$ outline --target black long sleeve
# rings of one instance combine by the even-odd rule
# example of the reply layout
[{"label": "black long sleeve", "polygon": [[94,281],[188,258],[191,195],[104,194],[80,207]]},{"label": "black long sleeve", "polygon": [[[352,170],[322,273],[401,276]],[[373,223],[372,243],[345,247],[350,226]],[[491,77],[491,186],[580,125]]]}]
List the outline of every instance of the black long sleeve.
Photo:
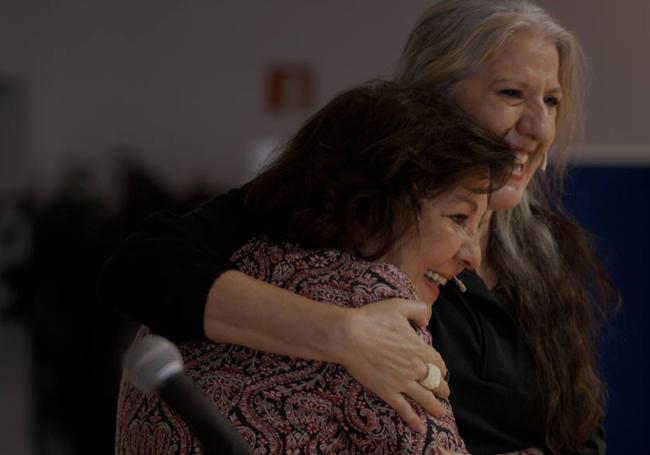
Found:
[{"label": "black long sleeve", "polygon": [[135,320],[148,326],[152,330],[177,342],[204,336],[203,325],[204,310],[209,289],[219,275],[233,268],[228,259],[234,251],[256,233],[256,227],[245,211],[244,189],[235,189],[217,197],[194,211],[181,216],[162,211],[149,217],[130,235],[105,264],[98,288],[99,297],[103,304],[116,309]]}]

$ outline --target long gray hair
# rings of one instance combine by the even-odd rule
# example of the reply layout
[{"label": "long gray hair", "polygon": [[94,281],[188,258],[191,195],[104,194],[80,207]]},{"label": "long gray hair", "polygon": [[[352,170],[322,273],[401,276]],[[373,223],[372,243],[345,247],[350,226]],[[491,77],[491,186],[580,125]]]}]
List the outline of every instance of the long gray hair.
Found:
[{"label": "long gray hair", "polygon": [[[566,150],[581,128],[584,79],[584,54],[574,34],[564,28],[543,9],[528,0],[436,0],[422,16],[409,37],[396,71],[395,80],[404,85],[428,88],[452,98],[459,82],[472,73],[518,30],[533,30],[554,44],[559,54],[559,79],[563,94],[557,117],[557,136],[552,149],[553,161],[552,174],[540,172],[533,178],[517,208],[494,213],[491,221],[486,261],[499,277],[499,288],[512,300],[521,327],[526,335],[534,357],[543,401],[546,443],[551,451],[584,446],[588,437],[603,420],[604,387],[595,371],[594,348],[597,316],[605,316],[613,290],[605,273],[592,253],[585,232],[564,214],[557,199],[565,172]],[[593,300],[589,285],[594,286],[598,299]],[[596,313],[593,301],[600,302]]]}]

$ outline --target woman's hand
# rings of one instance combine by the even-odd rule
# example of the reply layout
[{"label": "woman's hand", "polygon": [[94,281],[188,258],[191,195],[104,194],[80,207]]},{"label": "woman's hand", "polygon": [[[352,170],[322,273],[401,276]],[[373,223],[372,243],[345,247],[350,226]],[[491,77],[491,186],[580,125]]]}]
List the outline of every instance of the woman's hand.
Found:
[{"label": "woman's hand", "polygon": [[446,411],[434,395],[447,398],[450,388],[444,380],[433,393],[418,383],[427,373],[426,363],[433,363],[439,367],[444,378],[447,370],[439,354],[415,332],[409,321],[426,327],[431,314],[431,305],[402,299],[391,299],[370,304],[355,309],[317,302],[255,279],[237,271],[229,271],[220,276],[210,290],[204,316],[205,335],[213,341],[237,344],[268,352],[341,364],[358,381],[388,403],[415,431],[425,431],[425,426],[404,396],[410,397],[433,415],[442,416]]},{"label": "woman's hand", "polygon": [[338,337],[338,362],[359,382],[388,403],[405,421],[414,430],[422,432],[426,430],[424,423],[405,398],[406,395],[421,405],[425,410],[434,415],[440,417],[445,414],[445,409],[435,396],[449,397],[449,385],[443,380],[438,388],[432,392],[418,383],[427,373],[426,363],[432,363],[439,367],[444,378],[447,371],[441,356],[416,333],[409,320],[425,328],[431,315],[430,304],[395,298],[367,305],[354,310],[347,311],[347,316],[339,327],[340,333]]}]

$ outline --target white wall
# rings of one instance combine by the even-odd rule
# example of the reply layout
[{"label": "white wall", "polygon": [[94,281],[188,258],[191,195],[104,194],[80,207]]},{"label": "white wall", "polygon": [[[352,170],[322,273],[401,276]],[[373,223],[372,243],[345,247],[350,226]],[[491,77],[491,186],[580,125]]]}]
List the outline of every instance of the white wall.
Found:
[{"label": "white wall", "polygon": [[568,1],[542,0],[538,2],[548,9],[568,27],[576,32],[585,48],[590,69],[587,98],[586,144],[580,148],[576,160],[581,162],[603,164],[650,164],[650,2],[643,0],[625,0],[614,2],[610,0],[574,0]]},{"label": "white wall", "polygon": [[589,92],[587,103],[589,117],[587,134],[590,144],[650,144],[650,2],[643,0],[625,0],[617,2],[606,0],[576,0],[568,1],[546,0],[541,2],[570,28],[577,32],[585,46],[591,69]]},{"label": "white wall", "polygon": [[[392,0],[331,0],[324,2],[297,0],[246,1],[236,0],[182,2],[177,0],[88,2],[80,0],[34,1],[29,7],[17,0],[8,0],[8,14],[0,14],[3,34],[9,34],[14,40],[0,40],[0,61],[5,74],[15,76],[29,87],[30,123],[29,160],[14,160],[20,169],[11,175],[38,175],[41,182],[52,181],[73,155],[107,167],[109,149],[121,143],[138,148],[146,161],[181,186],[200,176],[223,185],[234,185],[246,178],[247,154],[259,137],[288,133],[303,115],[274,117],[264,110],[262,73],[268,64],[279,61],[298,61],[312,64],[317,74],[318,106],[340,89],[374,76],[390,74],[411,25],[428,1],[396,2]],[[644,158],[649,140],[650,82],[650,4],[644,0],[628,0],[614,5],[608,0],[541,1],[580,35],[592,62],[587,143],[600,149],[600,156],[621,149]]]},{"label": "white wall", "polygon": [[284,0],[244,2],[238,0],[182,2],[169,0],[92,2],[64,0],[42,6],[36,23],[41,39],[36,57],[36,70],[28,76],[32,97],[33,148],[38,159],[38,172],[45,177],[54,175],[73,156],[82,156],[102,164],[112,146],[125,143],[140,149],[144,157],[168,177],[183,185],[198,175],[226,185],[236,185],[246,177],[246,153],[260,136],[289,132],[299,119],[288,116],[273,117],[264,110],[262,73],[268,64],[281,61],[310,63],[316,69],[318,106],[342,88],[371,77],[390,73],[411,24],[426,2],[410,1],[407,6],[391,1],[327,1]]},{"label": "white wall", "polygon": [[[34,61],[36,53],[36,46],[39,40],[30,6],[19,0],[3,0],[0,6],[0,197],[5,188],[14,186],[25,177],[24,172],[30,165],[29,144],[26,97],[28,81],[34,73]],[[7,92],[6,88],[7,84],[15,85],[16,93]],[[16,111],[19,106],[17,100],[23,101],[22,110]]]}]

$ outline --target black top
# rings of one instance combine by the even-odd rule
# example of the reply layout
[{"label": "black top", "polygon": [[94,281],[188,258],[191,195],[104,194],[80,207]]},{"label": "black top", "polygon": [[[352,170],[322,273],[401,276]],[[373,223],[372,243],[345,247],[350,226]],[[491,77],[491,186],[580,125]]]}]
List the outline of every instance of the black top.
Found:
[{"label": "black top", "polygon": [[[451,402],[460,431],[471,454],[487,454],[519,450],[533,446],[544,447],[539,393],[530,351],[506,300],[489,291],[474,272],[466,271],[460,276],[469,290],[462,295],[453,282],[444,287],[434,306],[429,328],[433,336],[433,344],[443,357],[450,371]],[[245,210],[243,189],[234,189],[184,216],[161,213],[151,216],[127,239],[106,264],[99,288],[101,300],[148,326],[153,330],[177,342],[203,337],[203,314],[208,292],[213,282],[222,272],[235,268],[228,260],[232,253],[261,230]],[[590,440],[590,449],[578,453],[582,455],[605,453],[604,440],[601,431]]]},{"label": "black top", "polygon": [[474,272],[466,271],[459,275],[469,290],[462,295],[453,283],[448,284],[442,291],[440,298],[435,302],[429,328],[433,336],[433,345],[441,353],[450,371],[451,400],[460,431],[472,453],[497,453],[509,449],[524,448],[532,446],[544,447],[540,403],[531,355],[509,307],[488,290],[480,278]]}]

